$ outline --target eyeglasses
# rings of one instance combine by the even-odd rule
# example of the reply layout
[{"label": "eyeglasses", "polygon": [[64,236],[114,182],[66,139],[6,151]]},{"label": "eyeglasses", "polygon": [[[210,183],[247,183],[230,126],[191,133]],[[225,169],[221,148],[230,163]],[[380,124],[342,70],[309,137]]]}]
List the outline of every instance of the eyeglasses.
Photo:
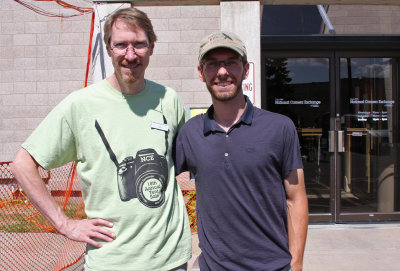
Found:
[{"label": "eyeglasses", "polygon": [[228,70],[238,69],[242,64],[242,60],[240,59],[230,59],[226,61],[217,61],[211,60],[207,61],[207,60],[203,62],[204,67],[209,70],[214,70],[214,71],[218,70],[221,66],[222,65]]},{"label": "eyeglasses", "polygon": [[125,55],[129,49],[132,49],[135,54],[140,55],[146,53],[149,47],[149,46],[147,43],[143,42],[139,42],[134,44],[122,43],[118,43],[111,46],[111,48],[116,55],[121,55],[119,56]]}]

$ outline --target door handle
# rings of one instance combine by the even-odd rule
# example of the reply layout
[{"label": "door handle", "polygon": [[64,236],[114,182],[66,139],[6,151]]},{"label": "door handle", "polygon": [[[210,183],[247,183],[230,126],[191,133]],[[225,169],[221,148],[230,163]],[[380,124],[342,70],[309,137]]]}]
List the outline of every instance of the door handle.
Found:
[{"label": "door handle", "polygon": [[[338,131],[337,132],[337,151],[340,152],[345,152],[345,135],[344,131],[340,130]],[[329,152],[333,153],[334,151],[335,153],[335,148],[336,136],[335,138],[336,131],[328,131],[328,144]]]},{"label": "door handle", "polygon": [[329,147],[328,145],[329,151],[330,152],[332,153],[335,152],[335,131],[328,131],[328,141]]},{"label": "door handle", "polygon": [[340,130],[338,132],[338,152],[345,152],[345,135],[344,131]]}]

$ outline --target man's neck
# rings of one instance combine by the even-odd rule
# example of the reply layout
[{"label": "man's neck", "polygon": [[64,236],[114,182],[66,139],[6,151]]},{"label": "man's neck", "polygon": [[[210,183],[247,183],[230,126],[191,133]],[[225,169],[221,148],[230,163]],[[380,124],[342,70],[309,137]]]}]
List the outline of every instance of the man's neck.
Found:
[{"label": "man's neck", "polygon": [[121,80],[118,80],[118,79],[114,73],[113,75],[112,75],[106,79],[110,84],[111,86],[120,92],[124,94],[130,95],[133,94],[137,94],[142,91],[145,87],[146,83],[144,79],[139,79],[131,83],[126,83]]},{"label": "man's neck", "polygon": [[246,108],[247,104],[243,94],[239,93],[233,100],[227,101],[218,101],[213,98],[214,118],[218,125],[227,132],[240,118],[243,114]]}]

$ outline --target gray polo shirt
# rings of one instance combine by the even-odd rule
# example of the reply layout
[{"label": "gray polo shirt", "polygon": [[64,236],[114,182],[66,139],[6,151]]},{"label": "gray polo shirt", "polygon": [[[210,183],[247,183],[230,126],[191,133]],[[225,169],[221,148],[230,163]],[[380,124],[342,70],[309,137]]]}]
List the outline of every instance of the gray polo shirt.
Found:
[{"label": "gray polo shirt", "polygon": [[288,176],[291,170],[302,168],[302,164],[297,133],[293,123],[288,117],[257,108],[246,98],[247,106],[239,121],[227,132],[218,126],[213,117],[213,107],[211,106],[206,113],[190,119],[179,132],[176,143],[176,172],[191,171],[195,178],[197,194],[197,211],[199,240],[202,253],[200,260],[200,269],[216,271],[221,270],[289,270],[291,257],[288,248],[286,197],[283,180]]}]

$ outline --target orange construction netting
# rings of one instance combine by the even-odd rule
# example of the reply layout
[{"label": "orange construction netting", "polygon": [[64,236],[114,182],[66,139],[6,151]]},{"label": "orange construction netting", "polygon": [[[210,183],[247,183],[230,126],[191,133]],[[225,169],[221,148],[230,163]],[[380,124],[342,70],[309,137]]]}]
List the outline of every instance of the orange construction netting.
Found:
[{"label": "orange construction netting", "polygon": [[[35,208],[21,189],[10,171],[9,162],[0,162],[0,271],[13,271],[21,270],[40,271],[83,270],[83,257],[85,250],[85,244],[73,241],[57,233],[55,229]],[[77,219],[85,218],[84,207],[79,182],[77,178],[74,164],[70,163],[62,167],[53,169],[48,172],[39,168],[43,180],[46,184],[49,191],[69,217]],[[178,176],[177,179],[183,193],[189,217],[192,233],[197,231],[195,207],[196,203],[196,196],[194,182],[190,180],[189,173],[185,172]]]},{"label": "orange construction netting", "polygon": [[183,173],[177,176],[176,178],[179,185],[182,191],[183,196],[185,201],[186,207],[188,213],[191,230],[192,234],[197,232],[197,226],[196,205],[196,195],[195,184],[194,180],[191,180],[189,172],[183,172]]}]

